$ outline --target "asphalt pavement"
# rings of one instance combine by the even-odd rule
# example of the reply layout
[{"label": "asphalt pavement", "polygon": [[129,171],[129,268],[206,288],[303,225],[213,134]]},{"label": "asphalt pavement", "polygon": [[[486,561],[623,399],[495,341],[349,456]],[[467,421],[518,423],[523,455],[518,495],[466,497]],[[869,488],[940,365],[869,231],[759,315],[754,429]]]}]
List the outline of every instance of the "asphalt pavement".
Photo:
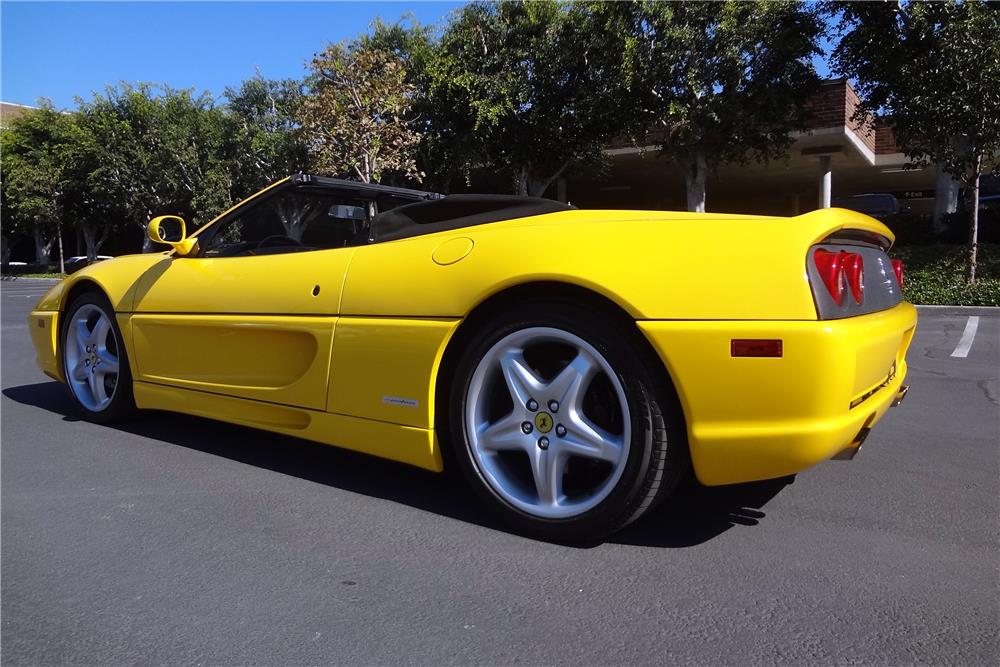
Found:
[{"label": "asphalt pavement", "polygon": [[[23,279],[0,284],[2,311],[0,474],[2,664],[257,664],[790,664],[999,664],[1000,654],[1000,310],[924,309],[910,353],[909,397],[880,423],[853,462],[830,461],[797,476],[793,484],[761,483],[713,489],[689,485],[667,506],[605,542],[587,547],[558,546],[513,535],[487,515],[460,482],[413,468],[280,436],[168,413],[149,413],[120,427],[97,426],[77,419],[65,389],[36,370],[25,317],[47,285]],[[978,318],[965,356],[954,356],[968,336],[972,317]]]}]

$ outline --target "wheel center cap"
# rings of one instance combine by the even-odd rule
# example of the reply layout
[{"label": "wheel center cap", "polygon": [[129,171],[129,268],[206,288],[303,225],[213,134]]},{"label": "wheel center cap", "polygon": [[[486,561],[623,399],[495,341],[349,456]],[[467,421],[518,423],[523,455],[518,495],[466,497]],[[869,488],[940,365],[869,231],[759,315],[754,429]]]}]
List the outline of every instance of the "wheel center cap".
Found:
[{"label": "wheel center cap", "polygon": [[534,420],[536,428],[542,433],[548,433],[553,428],[553,420],[550,414],[546,412],[538,412],[535,417]]}]

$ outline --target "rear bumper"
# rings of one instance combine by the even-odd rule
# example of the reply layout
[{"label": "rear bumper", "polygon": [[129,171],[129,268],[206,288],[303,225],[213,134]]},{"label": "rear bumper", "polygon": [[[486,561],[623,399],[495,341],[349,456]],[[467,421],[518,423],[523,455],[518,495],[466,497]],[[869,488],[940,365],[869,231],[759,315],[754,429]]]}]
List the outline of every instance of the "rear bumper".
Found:
[{"label": "rear bumper", "polygon": [[[708,486],[773,478],[795,473],[840,454],[846,459],[902,393],[907,370],[905,355],[916,327],[916,309],[906,302],[885,311],[847,319],[822,321],[641,321],[637,323],[661,357],[675,383],[685,413],[692,461],[697,478]],[[730,341],[735,338],[783,340],[782,358],[730,357]]]}]

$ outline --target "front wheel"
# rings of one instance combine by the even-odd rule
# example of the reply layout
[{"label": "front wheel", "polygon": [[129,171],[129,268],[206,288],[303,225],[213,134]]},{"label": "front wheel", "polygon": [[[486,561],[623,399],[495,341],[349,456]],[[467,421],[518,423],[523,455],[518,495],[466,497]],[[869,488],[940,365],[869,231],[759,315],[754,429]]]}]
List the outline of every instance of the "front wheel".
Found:
[{"label": "front wheel", "polygon": [[125,417],[135,410],[130,370],[122,336],[110,304],[102,295],[88,291],[73,301],[67,309],[62,327],[61,345],[64,375],[73,400],[88,421],[106,423]]},{"label": "front wheel", "polygon": [[659,359],[651,358],[631,323],[612,317],[599,317],[591,310],[561,302],[531,302],[503,315],[475,335],[458,365],[450,399],[450,438],[457,461],[480,495],[501,517],[522,531],[549,539],[566,540],[595,539],[629,524],[671,491],[688,466],[684,431],[674,395],[663,374],[655,372]]}]

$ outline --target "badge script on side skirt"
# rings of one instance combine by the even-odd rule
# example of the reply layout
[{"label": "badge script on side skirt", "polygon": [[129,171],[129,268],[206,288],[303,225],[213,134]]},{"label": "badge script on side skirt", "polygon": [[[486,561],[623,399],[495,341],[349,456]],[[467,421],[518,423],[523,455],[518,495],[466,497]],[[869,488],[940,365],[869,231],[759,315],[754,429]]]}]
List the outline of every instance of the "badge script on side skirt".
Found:
[{"label": "badge script on side skirt", "polygon": [[410,407],[414,408],[418,406],[418,401],[414,399],[392,396],[383,396],[381,401],[385,404],[406,407]]}]

